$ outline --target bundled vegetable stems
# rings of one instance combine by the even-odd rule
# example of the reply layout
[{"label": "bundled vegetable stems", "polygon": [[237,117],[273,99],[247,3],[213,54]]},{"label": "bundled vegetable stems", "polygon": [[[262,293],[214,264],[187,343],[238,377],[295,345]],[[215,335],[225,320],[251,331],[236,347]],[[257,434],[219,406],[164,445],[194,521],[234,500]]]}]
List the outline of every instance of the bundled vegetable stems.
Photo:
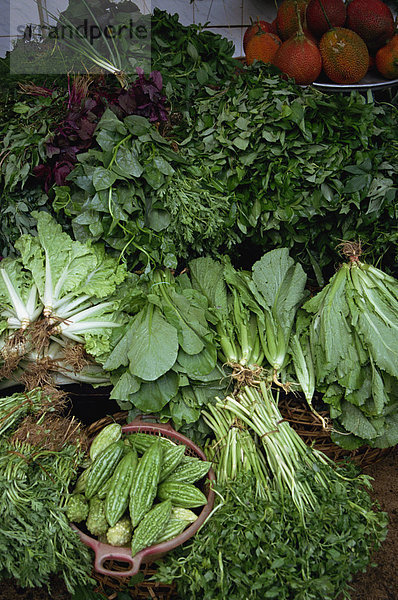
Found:
[{"label": "bundled vegetable stems", "polygon": [[361,249],[358,243],[347,242],[342,245],[342,252],[350,261],[344,263],[321,291],[305,303],[299,312],[291,350],[296,372],[309,403],[316,385],[317,390],[323,394],[323,400],[330,405],[330,412],[333,422],[332,438],[340,445],[348,449],[354,449],[365,443],[380,448],[393,446],[398,442],[397,395],[398,365],[398,281],[379,269],[360,261]]},{"label": "bundled vegetable stems", "polygon": [[272,391],[264,381],[257,386],[245,386],[208,408],[204,413],[205,421],[213,430],[215,438],[206,449],[217,474],[217,504],[210,519],[190,543],[174,550],[160,566],[158,575],[164,582],[175,581],[180,597],[191,597],[197,600],[242,600],[261,600],[265,597],[288,600],[292,598],[334,600],[342,593],[348,598],[347,588],[353,574],[367,567],[372,553],[385,539],[387,518],[373,503],[366,489],[368,478],[359,474],[353,465],[338,467],[323,454],[306,446],[298,435],[282,417]]},{"label": "bundled vegetable stems", "polygon": [[288,348],[294,320],[298,307],[305,297],[306,276],[301,266],[293,261],[286,247],[268,252],[254,264],[251,273],[235,270],[229,262],[221,263],[207,257],[194,260],[189,263],[192,284],[194,288],[201,291],[208,298],[210,318],[215,324],[221,350],[220,358],[235,370],[233,375],[238,384],[250,383],[250,379],[264,376],[264,369],[270,370],[272,381],[278,386],[289,388],[278,380],[288,361]]},{"label": "bundled vegetable stems", "polygon": [[96,384],[109,383],[109,377],[94,360],[108,350],[113,329],[120,327],[117,310],[118,304],[113,296],[116,288],[126,276],[126,270],[113,259],[105,256],[103,247],[73,241],[47,212],[34,213],[37,220],[37,236],[23,235],[16,244],[21,258],[7,258],[2,261],[0,267],[0,298],[2,305],[0,313],[0,387],[5,388],[20,381],[30,390],[43,383],[52,384],[69,383],[77,381]]}]

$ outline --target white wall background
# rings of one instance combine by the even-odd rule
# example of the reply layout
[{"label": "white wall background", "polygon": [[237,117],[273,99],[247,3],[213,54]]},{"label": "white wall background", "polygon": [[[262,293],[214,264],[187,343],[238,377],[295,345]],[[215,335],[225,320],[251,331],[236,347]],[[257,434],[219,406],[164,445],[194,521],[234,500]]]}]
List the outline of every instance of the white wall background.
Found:
[{"label": "white wall background", "polygon": [[[196,0],[192,3],[188,0],[133,0],[142,12],[151,12],[154,6],[173,14],[178,12],[181,22],[185,25],[192,23],[209,23],[209,29],[225,36],[234,42],[236,50],[235,54],[240,57],[243,53],[242,46],[243,33],[246,27],[250,22],[250,16],[254,19],[258,17],[268,21],[272,21],[276,13],[274,0]],[[38,8],[35,0],[0,0],[0,56],[4,56],[6,51],[11,48],[13,40],[18,37],[18,28],[27,24],[39,24]],[[47,7],[48,11],[55,14],[65,9],[68,5],[68,0],[42,0],[42,4]]]}]

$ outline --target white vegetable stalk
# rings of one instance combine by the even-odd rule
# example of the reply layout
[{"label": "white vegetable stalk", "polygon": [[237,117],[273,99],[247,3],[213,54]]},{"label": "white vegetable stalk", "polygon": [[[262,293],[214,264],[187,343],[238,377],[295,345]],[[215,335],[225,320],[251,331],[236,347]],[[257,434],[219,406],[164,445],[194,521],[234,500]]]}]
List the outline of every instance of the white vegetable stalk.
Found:
[{"label": "white vegetable stalk", "polygon": [[[37,291],[36,287],[33,283],[29,296],[27,305],[26,307],[17,290],[15,289],[9,276],[5,269],[0,268],[0,272],[8,292],[17,317],[20,322],[20,329],[25,330],[34,318],[34,312],[32,309],[32,305],[34,296]],[[29,307],[32,311],[31,315],[29,311]]]},{"label": "white vegetable stalk", "polygon": [[90,297],[89,295],[82,295],[77,297],[73,294],[68,294],[59,300],[54,302],[53,310],[59,318],[66,318],[72,315],[77,310],[83,310],[88,307],[91,306]]},{"label": "white vegetable stalk", "polygon": [[21,329],[26,329],[30,322],[30,316],[26,307],[17,291],[12,284],[11,280],[8,275],[5,269],[0,269],[0,272],[2,276],[8,292],[17,317],[21,324]]},{"label": "white vegetable stalk", "polygon": [[103,311],[109,307],[113,306],[113,302],[104,302],[86,309],[76,314],[71,318],[60,323],[53,329],[53,334],[60,334],[80,343],[84,343],[84,339],[77,334],[86,333],[92,330],[110,328],[120,327],[120,324],[113,321],[97,320],[85,320],[89,317],[93,316],[98,313]]}]

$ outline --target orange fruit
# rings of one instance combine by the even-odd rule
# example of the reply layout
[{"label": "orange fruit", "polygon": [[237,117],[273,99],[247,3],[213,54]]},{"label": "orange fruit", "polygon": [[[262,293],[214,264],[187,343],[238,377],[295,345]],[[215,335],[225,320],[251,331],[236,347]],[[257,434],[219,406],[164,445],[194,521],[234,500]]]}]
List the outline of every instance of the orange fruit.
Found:
[{"label": "orange fruit", "polygon": [[293,78],[298,85],[307,85],[316,80],[320,73],[322,68],[322,59],[317,45],[302,33],[298,33],[282,43],[280,47],[273,58],[272,64],[280,69],[287,76]]},{"label": "orange fruit", "polygon": [[309,0],[283,0],[278,9],[276,19],[277,31],[279,36],[282,40],[286,40],[293,36],[299,29],[299,26],[297,14],[297,7],[299,12],[300,18],[305,28],[305,14],[308,3]]},{"label": "orange fruit", "polygon": [[380,48],[377,52],[375,57],[375,61],[376,67],[383,77],[389,79],[393,79],[398,78],[398,33],[388,43]]},{"label": "orange fruit", "polygon": [[321,55],[325,74],[334,82],[340,84],[352,84],[356,83],[362,79],[368,71],[369,63],[369,53],[366,44],[358,34],[349,29],[341,27],[336,27],[326,32],[322,37],[319,44],[319,48]]},{"label": "orange fruit", "polygon": [[246,61],[248,65],[252,64],[256,60],[266,63],[270,63],[281,44],[280,38],[274,34],[266,32],[258,31],[248,42],[246,48]]},{"label": "orange fruit", "polygon": [[254,35],[260,31],[268,32],[276,34],[276,30],[272,24],[266,21],[262,20],[258,20],[251,24],[246,30],[244,34],[243,41],[243,48],[246,53],[246,47],[248,42]]}]

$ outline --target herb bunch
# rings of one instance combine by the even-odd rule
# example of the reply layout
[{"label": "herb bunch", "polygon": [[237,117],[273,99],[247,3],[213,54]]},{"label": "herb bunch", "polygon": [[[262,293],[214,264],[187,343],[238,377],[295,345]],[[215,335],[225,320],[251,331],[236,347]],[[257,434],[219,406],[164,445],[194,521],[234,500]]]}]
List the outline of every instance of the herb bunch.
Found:
[{"label": "herb bunch", "polygon": [[64,578],[68,590],[72,593],[77,586],[91,584],[92,557],[88,549],[70,527],[64,508],[70,484],[74,482],[85,457],[86,439],[79,423],[62,416],[62,400],[47,394],[42,389],[38,388],[29,393],[17,393],[1,400],[0,421],[1,425],[0,444],[0,516],[2,525],[0,531],[0,579],[14,577],[22,587],[49,586],[51,574],[57,574]]},{"label": "herb bunch", "polygon": [[398,111],[393,107],[377,104],[370,95],[364,96],[357,92],[327,95],[309,86],[304,89],[282,79],[269,66],[253,65],[238,72],[233,80],[225,83],[220,89],[204,88],[208,97],[199,96],[192,105],[192,125],[187,135],[185,125],[174,130],[174,136],[184,149],[186,159],[198,166],[214,182],[217,189],[221,186],[233,196],[237,207],[234,228],[250,239],[259,253],[282,245],[292,249],[292,257],[314,270],[319,286],[323,280],[323,271],[331,264],[334,246],[342,239],[361,238],[369,250],[369,256],[381,257],[392,271],[395,267],[397,228],[396,196]]},{"label": "herb bunch", "polygon": [[[371,557],[371,553],[379,547],[386,535],[386,514],[377,510],[366,489],[368,482],[366,477],[354,478],[349,486],[336,478],[328,490],[318,485],[311,485],[319,507],[308,514],[305,528],[303,527],[298,510],[290,496],[281,497],[277,491],[271,490],[266,498],[256,497],[256,480],[253,474],[246,473],[239,476],[234,482],[216,486],[218,504],[210,519],[192,540],[169,553],[159,565],[156,577],[167,583],[175,581],[179,597],[195,600],[261,600],[266,597],[281,600],[335,600],[341,592],[344,598],[349,598],[349,583],[354,573],[365,569]],[[340,468],[340,474],[350,478],[356,475],[354,467]],[[303,468],[302,478],[309,474]]]}]

